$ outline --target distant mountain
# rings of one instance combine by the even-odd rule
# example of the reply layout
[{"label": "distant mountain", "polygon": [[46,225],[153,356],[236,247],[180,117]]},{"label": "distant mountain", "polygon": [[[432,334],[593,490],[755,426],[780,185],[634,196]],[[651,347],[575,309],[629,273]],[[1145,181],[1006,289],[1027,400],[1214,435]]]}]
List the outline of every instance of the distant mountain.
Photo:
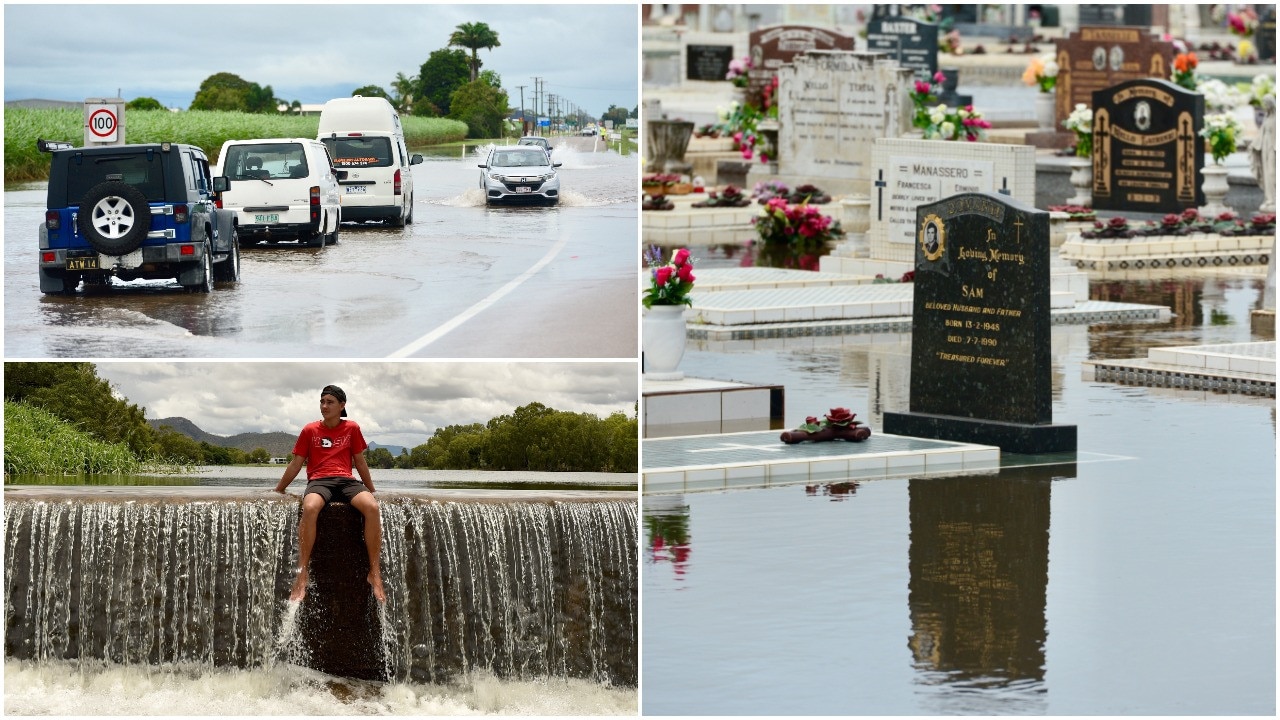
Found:
[{"label": "distant mountain", "polygon": [[282,432],[252,433],[242,433],[231,436],[221,436],[206,432],[184,417],[173,417],[147,421],[154,429],[166,425],[198,442],[205,442],[215,446],[235,448],[249,453],[259,447],[266,449],[272,456],[284,457],[290,454],[297,438],[297,434]]},{"label": "distant mountain", "polygon": [[[147,420],[148,424],[157,429],[161,426],[169,426],[177,432],[193,439],[198,442],[205,442],[214,446],[235,448],[249,453],[259,447],[266,449],[274,457],[286,457],[290,455],[297,437],[296,433],[277,432],[257,433],[242,433],[231,436],[220,436],[204,431],[191,421],[183,417],[172,417],[156,420]],[[401,446],[385,445],[369,442],[370,449],[381,447],[386,448],[395,458],[405,449]]]}]

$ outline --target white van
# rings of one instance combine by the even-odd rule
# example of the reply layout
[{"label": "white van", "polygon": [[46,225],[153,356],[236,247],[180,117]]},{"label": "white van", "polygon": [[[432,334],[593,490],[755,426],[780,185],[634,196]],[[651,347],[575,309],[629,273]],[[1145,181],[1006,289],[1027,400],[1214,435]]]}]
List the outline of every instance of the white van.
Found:
[{"label": "white van", "polygon": [[226,141],[221,149],[218,164],[221,173],[234,181],[219,197],[220,206],[233,212],[241,244],[297,239],[300,244],[320,247],[338,241],[338,227],[342,217],[339,183],[345,172],[334,169],[332,160],[324,144],[309,138],[280,138]]},{"label": "white van", "polygon": [[341,181],[343,221],[382,220],[396,227],[411,223],[413,218],[413,181],[411,166],[423,162],[422,155],[408,155],[400,118],[390,102],[380,97],[357,96],[333,99],[326,103],[320,116],[318,138],[328,149],[338,169],[347,171],[347,177]]}]

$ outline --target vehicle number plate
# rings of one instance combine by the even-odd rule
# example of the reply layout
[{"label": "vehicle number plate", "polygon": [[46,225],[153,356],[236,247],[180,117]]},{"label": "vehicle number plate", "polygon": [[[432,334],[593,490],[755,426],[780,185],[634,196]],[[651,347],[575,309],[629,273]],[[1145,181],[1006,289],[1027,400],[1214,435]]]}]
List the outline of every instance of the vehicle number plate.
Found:
[{"label": "vehicle number plate", "polygon": [[99,269],[98,260],[97,256],[88,256],[84,257],[72,257],[67,259],[67,264],[66,268],[69,270],[94,270]]},{"label": "vehicle number plate", "polygon": [[517,187],[516,190],[517,193],[530,193],[533,189],[529,187]]},{"label": "vehicle number plate", "polygon": [[345,189],[346,194],[366,194],[366,186],[360,185],[352,185],[350,186],[346,186]]},{"label": "vehicle number plate", "polygon": [[279,214],[256,214],[254,217],[256,223],[266,224],[279,222]]}]

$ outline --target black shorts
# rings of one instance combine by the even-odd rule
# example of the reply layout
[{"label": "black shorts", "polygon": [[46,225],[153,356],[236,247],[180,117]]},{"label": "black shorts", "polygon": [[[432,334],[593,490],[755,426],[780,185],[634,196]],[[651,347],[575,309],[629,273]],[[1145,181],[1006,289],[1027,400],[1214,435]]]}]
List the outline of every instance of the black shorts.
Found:
[{"label": "black shorts", "polygon": [[352,478],[344,477],[325,477],[307,481],[307,488],[304,496],[313,493],[318,494],[324,499],[326,504],[335,500],[345,499],[349,504],[357,494],[368,491],[363,483]]}]

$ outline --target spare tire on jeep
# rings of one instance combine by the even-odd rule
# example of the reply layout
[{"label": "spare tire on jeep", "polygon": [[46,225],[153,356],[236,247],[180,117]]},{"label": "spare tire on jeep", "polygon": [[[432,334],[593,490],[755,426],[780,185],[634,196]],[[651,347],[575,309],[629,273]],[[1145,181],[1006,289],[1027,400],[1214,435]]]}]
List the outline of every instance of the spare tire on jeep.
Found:
[{"label": "spare tire on jeep", "polygon": [[80,203],[77,222],[80,233],[90,245],[100,253],[106,255],[124,255],[138,248],[149,232],[151,223],[151,210],[145,195],[136,188],[121,181],[106,181],[93,187],[85,194]]}]

